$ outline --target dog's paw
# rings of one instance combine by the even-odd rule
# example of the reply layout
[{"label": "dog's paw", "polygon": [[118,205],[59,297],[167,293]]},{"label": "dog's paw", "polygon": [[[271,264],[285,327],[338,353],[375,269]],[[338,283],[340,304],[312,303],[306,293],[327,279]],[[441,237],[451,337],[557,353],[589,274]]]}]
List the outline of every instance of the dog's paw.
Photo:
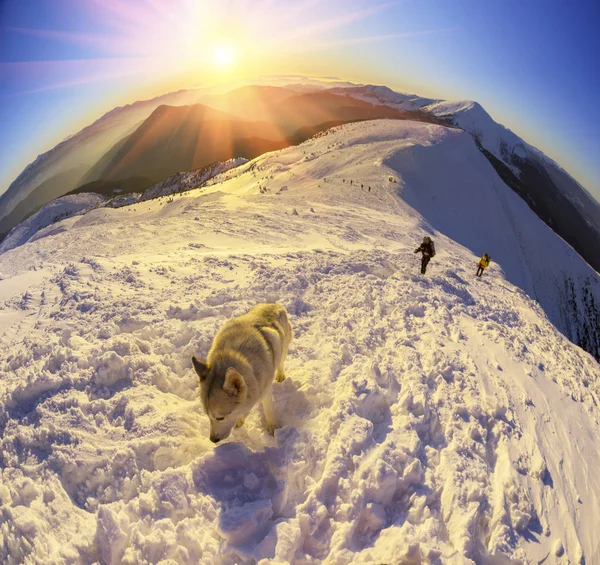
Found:
[{"label": "dog's paw", "polygon": [[238,428],[244,425],[245,421],[245,418],[241,417],[237,420],[237,421],[235,425],[236,428]]},{"label": "dog's paw", "polygon": [[286,378],[286,377],[285,373],[277,373],[276,378],[275,377],[276,382],[281,382],[285,380]]}]

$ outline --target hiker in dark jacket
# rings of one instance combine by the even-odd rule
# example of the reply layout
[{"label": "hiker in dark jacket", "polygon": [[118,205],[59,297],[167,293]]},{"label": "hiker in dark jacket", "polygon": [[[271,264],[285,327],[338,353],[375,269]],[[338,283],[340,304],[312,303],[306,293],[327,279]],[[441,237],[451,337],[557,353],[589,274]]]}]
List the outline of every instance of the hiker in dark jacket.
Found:
[{"label": "hiker in dark jacket", "polygon": [[435,247],[431,237],[425,236],[421,245],[413,252],[415,253],[422,252],[421,270],[421,274],[426,274],[426,268],[431,258],[435,256]]}]

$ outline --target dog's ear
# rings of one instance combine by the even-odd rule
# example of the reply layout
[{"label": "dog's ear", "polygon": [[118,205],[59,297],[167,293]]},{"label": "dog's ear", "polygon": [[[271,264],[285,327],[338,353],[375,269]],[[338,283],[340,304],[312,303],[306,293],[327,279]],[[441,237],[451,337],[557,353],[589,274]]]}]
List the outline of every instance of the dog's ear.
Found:
[{"label": "dog's ear", "polygon": [[237,397],[243,394],[246,390],[246,385],[243,376],[235,369],[231,367],[227,369],[222,389],[226,392],[231,395]]},{"label": "dog's ear", "polygon": [[198,375],[200,382],[201,382],[206,378],[208,374],[210,369],[208,365],[193,356],[192,358],[192,362],[195,370]]}]

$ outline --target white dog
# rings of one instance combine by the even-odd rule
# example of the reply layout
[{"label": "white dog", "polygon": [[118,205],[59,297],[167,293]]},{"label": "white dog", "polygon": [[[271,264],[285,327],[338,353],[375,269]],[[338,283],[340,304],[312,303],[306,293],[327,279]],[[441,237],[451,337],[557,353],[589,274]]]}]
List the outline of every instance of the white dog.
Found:
[{"label": "white dog", "polygon": [[258,401],[262,400],[266,421],[267,431],[272,435],[276,427],[272,391],[274,377],[279,383],[285,379],[284,366],[288,348],[293,336],[293,331],[284,307],[278,304],[257,304],[246,314],[228,321],[220,330],[215,337],[205,363],[192,356],[192,362],[200,380],[200,391],[202,403],[210,421],[210,439],[215,443],[228,437],[233,427],[243,425],[246,416]]}]

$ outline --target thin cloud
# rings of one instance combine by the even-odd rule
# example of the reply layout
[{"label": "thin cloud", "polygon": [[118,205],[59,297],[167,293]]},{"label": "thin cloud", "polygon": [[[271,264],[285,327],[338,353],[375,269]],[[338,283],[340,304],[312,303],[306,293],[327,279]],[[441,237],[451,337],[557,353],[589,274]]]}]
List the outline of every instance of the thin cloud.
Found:
[{"label": "thin cloud", "polygon": [[54,30],[50,30],[30,28],[14,27],[4,26],[2,29],[27,35],[56,40],[92,44],[100,44],[111,39],[107,37],[88,33],[73,32],[69,32]]},{"label": "thin cloud", "polygon": [[286,39],[297,39],[301,37],[318,33],[331,32],[337,29],[345,27],[350,24],[364,19],[370,16],[380,12],[398,3],[396,0],[390,2],[386,2],[367,8],[348,13],[341,17],[338,16],[318,22],[316,22],[301,28],[294,32],[286,33]]},{"label": "thin cloud", "polygon": [[105,81],[149,72],[153,69],[151,60],[142,58],[110,59],[82,59],[15,62],[0,62],[0,75],[7,80],[21,81],[20,76],[35,76],[44,80],[44,76],[49,79],[44,84],[31,88],[25,88],[11,92],[9,96],[16,96],[24,94],[49,91],[79,85]]},{"label": "thin cloud", "polygon": [[48,30],[31,28],[11,27],[4,27],[3,29],[27,35],[75,44],[93,47],[103,52],[123,53],[124,49],[129,47],[132,43],[131,41],[125,41],[120,37],[115,35],[111,36],[80,32],[70,32],[55,30]]},{"label": "thin cloud", "polygon": [[407,39],[421,36],[447,33],[461,30],[457,27],[445,28],[390,34],[368,36],[356,38],[349,38],[323,42],[319,42],[302,46],[301,50],[310,50],[323,49],[350,45],[361,44],[398,39]]}]

